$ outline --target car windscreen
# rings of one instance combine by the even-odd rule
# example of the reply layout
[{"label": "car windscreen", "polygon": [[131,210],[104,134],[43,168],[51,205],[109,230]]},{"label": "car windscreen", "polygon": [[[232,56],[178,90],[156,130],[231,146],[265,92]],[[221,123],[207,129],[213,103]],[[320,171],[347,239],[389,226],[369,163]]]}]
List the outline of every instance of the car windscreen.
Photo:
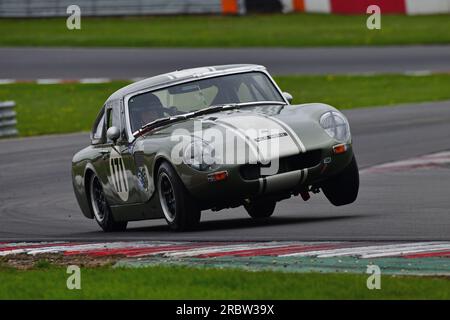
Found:
[{"label": "car windscreen", "polygon": [[263,72],[249,72],[215,77],[193,81],[138,95],[131,98],[128,102],[130,121],[132,132],[136,131],[144,125],[159,118],[192,112],[211,106],[216,105],[232,104],[265,101],[284,102],[282,97],[270,79]]}]

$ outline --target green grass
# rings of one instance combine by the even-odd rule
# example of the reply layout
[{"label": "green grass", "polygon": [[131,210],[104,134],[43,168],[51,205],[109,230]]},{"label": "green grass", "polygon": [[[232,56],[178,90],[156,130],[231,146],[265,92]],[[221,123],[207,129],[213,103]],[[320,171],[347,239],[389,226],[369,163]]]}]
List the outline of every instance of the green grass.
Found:
[{"label": "green grass", "polygon": [[265,272],[252,272],[236,270],[198,269],[175,267],[154,267],[135,269],[114,269],[107,267],[81,270],[81,290],[67,290],[66,285],[67,275],[65,268],[57,267],[24,271],[4,268],[0,268],[0,299],[450,299],[450,280],[446,278],[430,278],[381,276],[381,290],[368,290],[366,286],[367,275],[337,274],[304,274]]},{"label": "green grass", "polygon": [[21,136],[30,136],[46,134],[64,133],[84,131],[90,130],[95,118],[103,104],[110,94],[121,87],[127,84],[126,82],[114,82],[105,84],[60,84],[52,85],[20,84],[4,85],[0,86],[0,101],[9,100],[14,100],[16,104],[18,127]]},{"label": "green grass", "polygon": [[[340,109],[425,101],[436,101],[450,99],[450,75],[443,74],[419,77],[395,75],[359,76],[289,76],[275,77],[282,89],[293,94],[295,103],[316,102],[322,102],[330,104]],[[28,136],[46,134],[76,132],[89,130],[100,108],[109,95],[127,82],[113,82],[105,84],[61,84],[57,85],[13,84],[0,86],[0,101],[7,100],[15,100],[17,104],[16,110],[18,114],[18,128],[21,136]]]},{"label": "green grass", "polygon": [[366,25],[367,15],[355,16],[323,15],[317,14],[298,14],[280,15],[220,16],[181,16],[159,17],[109,18],[82,18],[81,30],[67,30],[66,19],[0,19],[0,46],[78,46],[113,47],[117,46],[134,47],[248,47],[256,46],[267,47],[284,46],[288,47],[321,46],[433,44],[450,44],[450,20],[447,15],[415,16],[402,16],[382,15],[382,30],[367,30]]},{"label": "green grass", "polygon": [[443,75],[420,76],[390,75],[362,76],[348,76],[344,75],[336,76],[331,75],[327,76],[293,76],[277,77],[276,80],[282,90],[289,91],[294,97],[294,103],[319,102],[330,104],[339,109],[347,109],[359,107],[390,105],[404,103],[408,103],[430,101],[437,101],[450,99],[450,74],[441,74]]}]

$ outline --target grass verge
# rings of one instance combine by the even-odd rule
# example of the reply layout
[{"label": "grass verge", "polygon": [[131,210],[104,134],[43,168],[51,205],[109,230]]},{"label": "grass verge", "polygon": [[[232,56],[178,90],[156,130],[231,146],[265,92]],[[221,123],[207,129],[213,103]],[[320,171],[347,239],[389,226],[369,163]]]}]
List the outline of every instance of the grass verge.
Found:
[{"label": "grass verge", "polygon": [[65,268],[44,265],[36,269],[26,271],[9,268],[0,268],[0,299],[450,299],[450,280],[446,278],[431,278],[382,276],[381,290],[368,290],[366,286],[367,275],[339,274],[252,272],[237,270],[198,269],[177,267],[153,267],[134,269],[103,267],[81,270],[81,290],[67,290],[66,283],[68,275]]},{"label": "grass verge", "polygon": [[220,47],[284,46],[288,47],[321,46],[381,45],[440,44],[450,43],[450,20],[447,15],[415,16],[402,16],[384,15],[382,19],[382,29],[374,31],[366,28],[367,15],[353,16],[310,14],[291,14],[287,15],[277,14],[277,15],[221,16],[180,16],[158,17],[104,18],[82,18],[82,30],[69,31],[66,27],[66,18],[48,19],[0,19],[0,46],[40,46],[123,47]]},{"label": "grass verge", "polygon": [[[317,102],[322,102],[330,104],[340,109],[354,108],[358,107],[429,101],[436,101],[450,99],[450,75],[444,74],[418,77],[401,75],[350,76],[287,76],[275,77],[282,89],[294,95],[294,103]],[[62,84],[48,85],[26,84],[12,84],[0,86],[0,101],[7,100],[13,100],[17,102],[18,128],[21,136],[29,136],[47,134],[76,132],[89,130],[100,108],[109,95],[127,83],[116,81],[111,83],[101,84]]]}]

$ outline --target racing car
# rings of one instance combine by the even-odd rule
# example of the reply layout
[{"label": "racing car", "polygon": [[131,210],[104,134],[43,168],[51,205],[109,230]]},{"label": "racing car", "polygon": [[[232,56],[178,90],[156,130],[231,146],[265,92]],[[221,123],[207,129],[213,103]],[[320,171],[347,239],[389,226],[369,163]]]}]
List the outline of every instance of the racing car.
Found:
[{"label": "racing car", "polygon": [[353,150],[349,123],[345,116],[334,107],[321,103],[291,104],[293,97],[280,89],[265,67],[259,65],[241,64],[194,68],[163,74],[133,83],[116,91],[106,100],[94,122],[90,136],[91,144],[75,154],[72,161],[72,178],[75,195],[84,216],[95,220],[105,232],[125,230],[129,221],[164,218],[171,229],[178,231],[193,229],[199,224],[202,210],[217,210],[243,206],[251,217],[256,219],[267,218],[274,213],[277,202],[299,195],[306,201],[311,195],[321,191],[334,206],[348,205],[356,200],[359,187],[358,167]]}]

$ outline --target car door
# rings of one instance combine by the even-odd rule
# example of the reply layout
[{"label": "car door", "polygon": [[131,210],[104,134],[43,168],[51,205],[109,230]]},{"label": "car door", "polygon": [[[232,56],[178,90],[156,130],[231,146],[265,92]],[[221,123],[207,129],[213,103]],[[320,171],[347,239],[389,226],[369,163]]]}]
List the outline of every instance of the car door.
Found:
[{"label": "car door", "polygon": [[[136,191],[136,168],[133,160],[131,148],[127,140],[121,135],[115,143],[108,139],[105,133],[105,144],[101,145],[99,151],[102,155],[101,162],[102,171],[105,176],[105,180],[108,181],[108,190],[107,195],[110,205],[117,205],[137,203],[140,199],[139,195]],[[120,109],[120,105],[114,105],[114,102],[109,102],[105,108],[105,132],[112,126],[117,127],[122,133],[122,122]]]}]

